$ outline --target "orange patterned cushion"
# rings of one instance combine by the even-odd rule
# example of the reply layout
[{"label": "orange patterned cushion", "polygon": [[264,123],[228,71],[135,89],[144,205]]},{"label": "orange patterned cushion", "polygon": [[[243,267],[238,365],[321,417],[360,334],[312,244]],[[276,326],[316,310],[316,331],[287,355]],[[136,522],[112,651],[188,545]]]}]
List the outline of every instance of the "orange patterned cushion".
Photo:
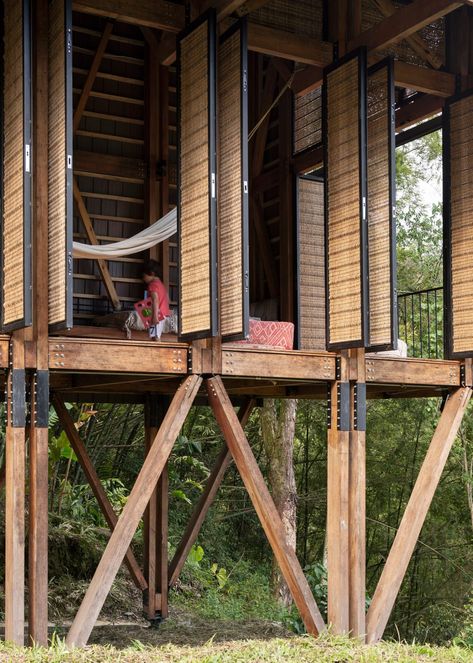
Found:
[{"label": "orange patterned cushion", "polygon": [[293,349],[294,333],[294,324],[289,322],[268,321],[249,320],[249,336],[247,340],[237,342],[239,343],[252,345],[250,346],[263,348],[272,347],[289,350]]}]

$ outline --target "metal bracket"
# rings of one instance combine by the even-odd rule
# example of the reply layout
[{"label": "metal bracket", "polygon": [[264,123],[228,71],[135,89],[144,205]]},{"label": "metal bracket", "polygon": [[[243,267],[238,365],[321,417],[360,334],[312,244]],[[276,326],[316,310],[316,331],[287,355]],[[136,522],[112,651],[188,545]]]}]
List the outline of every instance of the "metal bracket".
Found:
[{"label": "metal bracket", "polygon": [[350,382],[339,382],[337,385],[337,430],[344,431],[350,431]]},{"label": "metal bracket", "polygon": [[336,380],[340,380],[341,378],[341,358],[340,356],[336,356],[335,363],[335,378]]},{"label": "metal bracket", "polygon": [[18,428],[24,428],[26,424],[26,386],[25,369],[11,369],[11,399],[10,403],[11,411],[11,418],[12,426]]},{"label": "metal bracket", "polygon": [[327,382],[327,412],[326,410],[327,418],[327,428],[331,430],[331,384]]},{"label": "metal bracket", "polygon": [[354,430],[365,431],[366,429],[366,383],[357,382],[354,386]]},{"label": "metal bracket", "polygon": [[39,370],[35,373],[34,380],[34,403],[35,407],[33,419],[35,425],[39,428],[47,428],[49,424],[49,370]]},{"label": "metal bracket", "polygon": [[467,386],[466,385],[466,377],[465,364],[462,363],[460,366],[460,385],[463,387]]}]

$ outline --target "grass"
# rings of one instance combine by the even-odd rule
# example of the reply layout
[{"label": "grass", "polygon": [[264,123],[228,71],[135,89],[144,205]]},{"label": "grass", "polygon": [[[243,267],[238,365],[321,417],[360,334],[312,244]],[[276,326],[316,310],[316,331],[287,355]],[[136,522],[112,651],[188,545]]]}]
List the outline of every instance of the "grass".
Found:
[{"label": "grass", "polygon": [[326,635],[318,639],[305,636],[237,641],[216,642],[212,639],[200,646],[181,646],[169,643],[159,646],[149,646],[136,639],[126,649],[117,649],[111,646],[94,645],[84,649],[69,651],[61,640],[56,639],[54,646],[48,649],[36,648],[28,649],[14,648],[4,644],[0,645],[0,661],[30,663],[69,661],[75,663],[83,662],[144,663],[161,661],[167,663],[181,662],[186,663],[249,663],[260,662],[303,663],[315,661],[323,663],[342,663],[354,661],[363,663],[384,662],[408,663],[414,661],[428,661],[433,663],[466,662],[472,661],[472,652],[458,647],[444,648],[432,647],[428,645],[411,645],[384,642],[374,646],[365,646],[356,641]]}]

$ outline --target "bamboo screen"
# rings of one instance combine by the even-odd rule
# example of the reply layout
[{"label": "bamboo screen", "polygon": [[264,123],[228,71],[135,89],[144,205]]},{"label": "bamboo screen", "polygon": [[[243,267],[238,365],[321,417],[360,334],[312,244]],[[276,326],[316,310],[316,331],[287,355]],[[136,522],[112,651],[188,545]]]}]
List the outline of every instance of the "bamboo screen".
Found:
[{"label": "bamboo screen", "polygon": [[16,0],[5,0],[3,4],[4,17],[3,54],[3,179],[2,241],[3,281],[2,325],[5,330],[24,327],[31,324],[31,152],[30,66],[30,25],[29,2]]},{"label": "bamboo screen", "polygon": [[364,235],[366,231],[366,187],[365,114],[365,94],[364,79],[365,53],[361,53],[326,71],[324,83],[324,102],[326,185],[325,195],[328,303],[327,309],[328,335],[327,344],[329,348],[363,346],[366,340],[366,243]]},{"label": "bamboo screen", "polygon": [[179,41],[178,81],[179,91],[178,147],[179,151],[179,182],[178,186],[179,214],[180,312],[180,337],[194,338],[215,335],[217,331],[216,308],[216,194],[215,135],[215,15],[211,14],[187,33]]},{"label": "bamboo screen", "polygon": [[321,88],[317,88],[305,95],[295,97],[294,102],[294,152],[297,153],[322,143],[322,101]]},{"label": "bamboo screen", "polygon": [[473,95],[469,94],[447,105],[446,158],[446,172],[444,177],[446,212],[446,252],[445,279],[447,286],[446,312],[448,317],[447,342],[449,355],[458,357],[473,355],[473,291],[472,287],[473,277],[473,210],[472,206],[473,192],[473,134],[472,130],[473,120]]},{"label": "bamboo screen", "polygon": [[220,326],[222,337],[241,340],[248,332],[249,289],[248,284],[248,171],[247,80],[246,24],[245,21],[221,40],[218,52],[218,127],[219,145],[218,150],[219,184],[218,211],[220,284]]},{"label": "bamboo screen", "polygon": [[326,346],[325,317],[325,256],[324,233],[324,186],[322,181],[307,177],[299,177],[297,183],[298,244],[299,249],[298,270],[298,295],[299,317],[298,332],[300,349],[325,350]]},{"label": "bamboo screen", "polygon": [[393,349],[397,341],[397,317],[395,308],[396,300],[394,292],[395,284],[395,234],[393,214],[393,207],[395,198],[393,181],[394,173],[393,163],[394,155],[394,112],[392,68],[392,61],[387,61],[368,72],[367,83],[367,169],[368,205],[369,304],[370,308],[369,325],[369,344],[372,349]]},{"label": "bamboo screen", "polygon": [[53,0],[50,5],[49,46],[49,98],[48,103],[49,125],[48,202],[49,227],[48,232],[48,254],[49,324],[53,326],[72,326],[72,141],[72,16],[69,0]]}]

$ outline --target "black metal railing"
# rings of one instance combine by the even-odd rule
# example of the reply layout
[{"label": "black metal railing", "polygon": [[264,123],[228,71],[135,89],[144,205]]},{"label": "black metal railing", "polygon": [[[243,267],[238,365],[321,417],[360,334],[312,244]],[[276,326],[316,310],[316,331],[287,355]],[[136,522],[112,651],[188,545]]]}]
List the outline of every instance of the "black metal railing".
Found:
[{"label": "black metal railing", "polygon": [[406,342],[408,349],[408,356],[428,358],[444,358],[443,324],[444,316],[443,287],[438,287],[414,292],[407,292],[398,295],[398,312],[399,338]]}]

